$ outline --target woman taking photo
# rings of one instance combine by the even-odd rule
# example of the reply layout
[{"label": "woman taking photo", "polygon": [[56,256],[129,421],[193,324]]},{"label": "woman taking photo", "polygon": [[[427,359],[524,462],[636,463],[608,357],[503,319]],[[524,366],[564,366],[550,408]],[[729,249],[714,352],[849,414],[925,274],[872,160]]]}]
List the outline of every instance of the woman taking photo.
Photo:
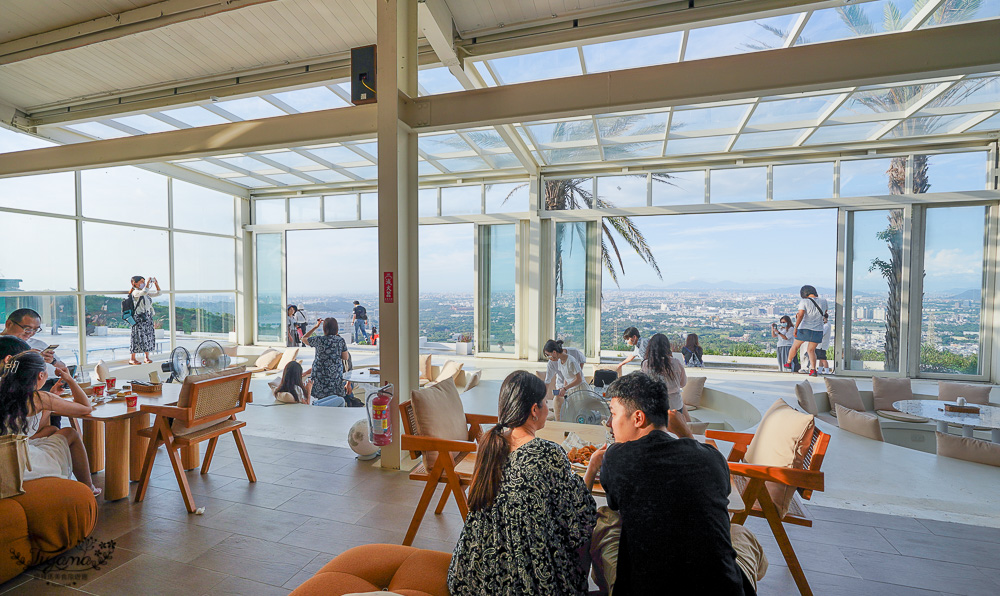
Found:
[{"label": "woman taking photo", "polygon": [[544,595],[586,595],[588,590],[589,549],[592,532],[596,522],[596,506],[581,478],[573,473],[566,454],[558,444],[535,437],[536,432],[544,427],[547,414],[545,400],[546,388],[542,380],[527,371],[514,371],[503,381],[499,397],[498,423],[482,439],[469,494],[469,513],[451,561],[448,576],[448,587],[452,596],[495,595],[499,596]]},{"label": "woman taking photo", "polygon": [[695,367],[704,367],[703,354],[703,350],[699,343],[699,339],[697,334],[692,333],[687,335],[684,347],[682,347],[681,352],[684,358],[685,365]]},{"label": "woman taking photo", "polygon": [[543,345],[543,354],[552,362],[556,364],[558,374],[563,380],[563,387],[553,391],[554,397],[553,402],[555,419],[559,420],[562,403],[571,395],[577,392],[591,390],[583,376],[581,365],[577,359],[571,356],[569,352],[570,348],[563,348],[563,340],[555,341],[550,339]]},{"label": "woman taking photo", "polygon": [[777,345],[777,358],[779,362],[779,369],[785,371],[785,364],[791,353],[791,347],[794,342],[794,328],[792,324],[791,319],[787,314],[780,318],[780,325],[772,324],[772,337],[778,338]]},{"label": "woman taking photo", "polygon": [[[302,341],[307,346],[315,348],[316,352],[311,375],[313,384],[311,392],[315,405],[343,406],[345,401],[346,391],[343,374],[349,355],[344,339],[338,335],[339,327],[335,318],[318,319],[318,323],[303,336]],[[313,335],[322,324],[323,336],[313,336]],[[340,399],[325,399],[339,397]]]},{"label": "woman taking photo", "polygon": [[[74,401],[67,401],[51,393],[40,390],[48,378],[44,359],[37,352],[29,351],[5,358],[0,379],[0,435],[13,434],[28,435],[28,459],[32,468],[25,471],[24,480],[46,477],[59,477],[68,479],[72,476],[90,488],[96,497],[102,491],[93,485],[87,453],[78,432],[71,428],[56,429],[47,423],[51,413],[64,416],[83,416],[93,411],[89,399],[66,369],[56,369],[60,382],[71,389]],[[40,435],[35,435],[41,427],[46,430]]]},{"label": "woman taking photo", "polygon": [[130,279],[132,287],[130,292],[134,305],[133,317],[136,323],[131,327],[130,356],[129,364],[134,365],[140,364],[136,359],[137,353],[144,353],[144,363],[151,363],[150,352],[155,351],[155,331],[153,321],[154,311],[152,297],[160,296],[160,287],[155,277],[149,277],[149,283],[155,285],[155,290],[149,287],[142,276],[135,276]]},{"label": "woman taking photo", "polygon": [[650,339],[647,351],[647,356],[641,367],[642,372],[646,373],[662,381],[668,387],[669,409],[681,411],[688,420],[681,394],[681,390],[686,384],[687,379],[684,367],[679,360],[673,357],[669,340],[665,335],[657,333]]}]

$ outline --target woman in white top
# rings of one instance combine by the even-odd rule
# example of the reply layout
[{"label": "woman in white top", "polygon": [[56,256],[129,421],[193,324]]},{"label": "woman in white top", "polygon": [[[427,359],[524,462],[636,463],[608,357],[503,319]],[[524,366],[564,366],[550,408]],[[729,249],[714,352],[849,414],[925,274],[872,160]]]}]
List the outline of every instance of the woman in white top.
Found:
[{"label": "woman in white top", "polygon": [[772,324],[772,337],[778,338],[777,345],[777,357],[779,364],[779,369],[785,371],[785,363],[788,359],[794,339],[794,329],[791,319],[788,315],[783,315],[780,320],[781,325]]},{"label": "woman in white top", "polygon": [[[794,342],[790,350],[790,354],[797,353],[801,345],[805,343],[808,355],[810,376],[817,376],[816,368],[817,364],[816,347],[822,341],[824,317],[827,313],[828,305],[826,299],[818,297],[817,290],[812,285],[804,285],[800,290],[800,299],[794,327]],[[792,369],[791,357],[787,356],[783,366],[788,370]]]},{"label": "woman in white top", "polygon": [[156,278],[150,277],[149,282],[155,286],[155,290],[149,287],[142,276],[133,276],[131,280],[132,288],[130,292],[135,306],[133,314],[136,323],[131,327],[130,356],[129,364],[137,365],[136,355],[141,352],[145,355],[144,363],[151,363],[150,352],[155,351],[155,331],[153,321],[154,312],[152,298],[160,295],[160,287]]},{"label": "woman in white top", "polygon": [[[25,471],[24,480],[45,477],[60,477],[68,479],[72,476],[92,489],[95,496],[100,494],[101,490],[93,486],[88,457],[79,433],[73,428],[56,429],[47,423],[50,415],[81,416],[91,413],[92,407],[88,397],[65,369],[56,369],[61,380],[55,387],[67,386],[72,390],[73,401],[67,401],[51,393],[40,390],[48,378],[43,358],[37,352],[27,351],[5,358],[0,379],[0,434],[24,434],[29,436],[27,453],[31,469]],[[45,430],[38,434],[40,428]]]},{"label": "woman in white top", "polygon": [[686,384],[686,373],[682,362],[673,356],[669,339],[661,333],[657,333],[650,338],[645,358],[641,366],[641,371],[660,380],[668,387],[669,409],[680,411],[689,420],[681,394],[681,390]]},{"label": "woman in white top", "polygon": [[569,356],[568,349],[563,347],[562,341],[549,340],[543,347],[543,353],[548,355],[550,361],[555,361],[559,375],[564,379],[564,385],[561,390],[554,391],[553,407],[555,419],[559,420],[562,404],[568,396],[580,391],[589,391],[590,387],[583,377],[582,368],[575,358]]}]

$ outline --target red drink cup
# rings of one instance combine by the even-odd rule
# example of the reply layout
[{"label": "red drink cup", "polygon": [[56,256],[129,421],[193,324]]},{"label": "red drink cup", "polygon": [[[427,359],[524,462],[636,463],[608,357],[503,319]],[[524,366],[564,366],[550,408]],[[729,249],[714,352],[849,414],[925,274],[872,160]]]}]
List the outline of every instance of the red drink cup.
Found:
[{"label": "red drink cup", "polygon": [[105,387],[104,385],[94,385],[93,388],[94,394],[99,397],[103,396],[104,395]]},{"label": "red drink cup", "polygon": [[106,385],[107,389],[111,389],[115,388],[116,380],[118,380],[114,377],[110,377],[106,379]]},{"label": "red drink cup", "polygon": [[136,407],[137,403],[137,394],[129,394],[126,398],[127,407],[131,409]]}]

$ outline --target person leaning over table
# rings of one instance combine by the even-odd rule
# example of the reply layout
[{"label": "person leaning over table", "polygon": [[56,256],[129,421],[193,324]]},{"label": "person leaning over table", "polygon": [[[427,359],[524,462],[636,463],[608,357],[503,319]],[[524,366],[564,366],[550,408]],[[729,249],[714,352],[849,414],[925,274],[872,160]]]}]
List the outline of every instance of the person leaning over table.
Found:
[{"label": "person leaning over table", "polygon": [[497,424],[481,439],[475,470],[469,490],[469,514],[453,554],[448,573],[448,588],[452,596],[586,595],[588,591],[587,572],[589,565],[590,540],[596,517],[595,503],[580,477],[573,472],[565,451],[557,444],[534,436],[547,422],[546,385],[534,374],[521,370],[509,374],[500,388]]},{"label": "person leaning over table", "polygon": [[638,358],[640,367],[646,356],[649,340],[640,337],[640,333],[636,327],[629,327],[624,331],[623,336],[627,344],[633,348],[633,353],[617,365],[617,372],[620,378],[624,366],[629,363]]},{"label": "person leaning over table", "polygon": [[583,480],[591,490],[598,472],[609,506],[601,508],[592,543],[595,581],[604,589],[613,589],[614,596],[662,594],[668,585],[671,594],[756,595],[756,582],[764,576],[768,562],[756,537],[742,526],[729,524],[728,497],[731,488],[728,464],[717,448],[696,441],[680,412],[668,409],[667,387],[660,381],[640,371],[617,380],[608,388],[615,444],[598,449],[592,456]]}]

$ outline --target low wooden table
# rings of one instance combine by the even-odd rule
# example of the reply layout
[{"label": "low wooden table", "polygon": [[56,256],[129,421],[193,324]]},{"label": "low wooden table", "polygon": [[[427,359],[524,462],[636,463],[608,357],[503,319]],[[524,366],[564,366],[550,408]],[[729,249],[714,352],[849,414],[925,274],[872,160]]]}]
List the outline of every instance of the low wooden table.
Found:
[{"label": "low wooden table", "polygon": [[902,412],[931,419],[936,422],[937,432],[948,433],[948,424],[955,424],[962,427],[964,437],[973,437],[974,430],[978,427],[991,428],[991,439],[993,443],[1000,443],[1000,407],[990,405],[972,404],[965,404],[980,408],[979,413],[971,413],[949,412],[944,409],[945,404],[955,405],[955,403],[936,400],[902,400],[893,403],[893,407]]},{"label": "low wooden table", "polygon": [[[600,425],[590,425],[553,421],[547,421],[544,428],[538,431],[535,436],[561,444],[570,432],[576,433],[583,441],[598,445],[602,445],[607,442],[606,426]],[[740,494],[734,487],[730,487],[728,511],[732,513],[743,511],[745,506]],[[715,442],[702,435],[694,435],[696,440],[716,447]],[[604,496],[604,491],[599,481],[595,481],[593,493],[599,495]],[[576,471],[582,476],[584,472]]]},{"label": "low wooden table", "polygon": [[[104,461],[105,483],[103,495],[106,500],[112,501],[128,497],[130,481],[139,481],[143,462],[149,440],[137,434],[139,430],[151,426],[151,415],[140,411],[141,405],[167,405],[177,402],[182,383],[163,383],[161,393],[139,393],[136,407],[128,408],[125,400],[102,403],[96,406],[90,414],[82,417],[84,430],[84,444],[90,459],[92,472],[100,471]],[[182,459],[185,469],[192,469],[200,466],[200,454],[199,445],[182,449]],[[104,444],[101,446],[100,433],[103,426]]]}]

